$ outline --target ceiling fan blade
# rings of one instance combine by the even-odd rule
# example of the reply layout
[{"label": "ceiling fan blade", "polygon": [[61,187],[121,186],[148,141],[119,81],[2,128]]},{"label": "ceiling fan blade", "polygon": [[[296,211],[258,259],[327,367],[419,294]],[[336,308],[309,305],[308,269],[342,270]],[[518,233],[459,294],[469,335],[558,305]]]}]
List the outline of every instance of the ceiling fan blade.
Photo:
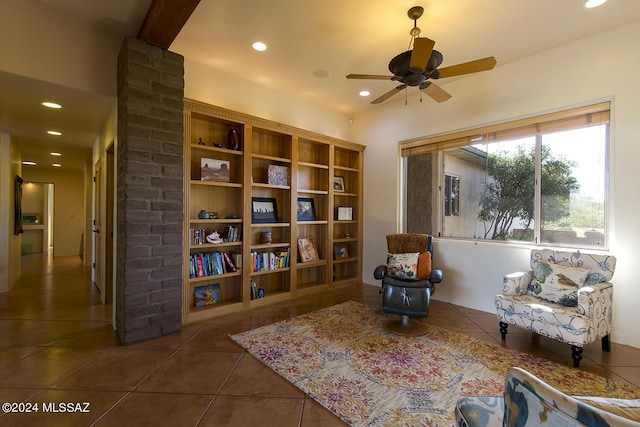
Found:
[{"label": "ceiling fan blade", "polygon": [[450,94],[440,87],[432,82],[431,84],[423,90],[423,92],[439,103],[446,101],[451,98]]},{"label": "ceiling fan blade", "polygon": [[377,104],[381,103],[397,93],[401,90],[407,87],[405,86],[407,85],[399,85],[393,89],[376,99],[371,102],[371,104]]},{"label": "ceiling fan blade", "polygon": [[485,58],[455,65],[438,69],[440,75],[439,78],[444,78],[490,70],[493,69],[497,62],[494,56]]},{"label": "ceiling fan blade", "polygon": [[435,41],[423,37],[414,39],[413,48],[409,65],[410,69],[415,69],[420,71],[424,71],[426,67],[432,51],[435,44]]},{"label": "ceiling fan blade", "polygon": [[348,79],[366,79],[385,80],[391,80],[394,76],[373,75],[365,74],[349,74],[345,77]]}]

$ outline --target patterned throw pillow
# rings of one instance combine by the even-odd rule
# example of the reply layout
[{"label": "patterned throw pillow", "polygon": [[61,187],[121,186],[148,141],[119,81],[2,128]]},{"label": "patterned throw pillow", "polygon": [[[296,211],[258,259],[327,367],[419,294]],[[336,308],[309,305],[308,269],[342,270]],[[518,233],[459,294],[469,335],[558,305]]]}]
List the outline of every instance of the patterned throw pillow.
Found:
[{"label": "patterned throw pillow", "polygon": [[387,275],[393,277],[402,279],[417,280],[417,269],[419,253],[405,253],[397,254],[387,253]]},{"label": "patterned throw pillow", "polygon": [[586,268],[573,267],[550,263],[543,261],[538,261],[537,265],[534,271],[534,278],[528,289],[529,293],[540,298],[569,307],[573,307],[577,306],[577,292],[580,287],[584,286],[586,279],[591,270]]}]

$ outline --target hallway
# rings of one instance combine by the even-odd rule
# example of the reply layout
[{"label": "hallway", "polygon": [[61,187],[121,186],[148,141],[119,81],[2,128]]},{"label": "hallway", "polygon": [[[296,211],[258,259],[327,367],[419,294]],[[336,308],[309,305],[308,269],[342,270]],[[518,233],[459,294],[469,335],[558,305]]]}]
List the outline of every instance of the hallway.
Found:
[{"label": "hallway", "polygon": [[10,293],[0,293],[0,351],[19,346],[43,345],[69,337],[112,330],[112,305],[101,305],[98,289],[90,285],[90,268],[83,266],[80,257],[59,257],[54,260],[53,256],[36,254],[22,256],[22,275],[18,283]]},{"label": "hallway", "polygon": [[[373,286],[350,286],[217,318],[183,327],[182,332],[127,346],[120,346],[111,325],[111,305],[101,306],[97,292],[90,284],[90,272],[77,257],[55,259],[32,255],[23,257],[23,278],[12,292],[0,295],[0,403],[21,402],[40,405],[37,413],[0,413],[0,426],[192,426],[329,427],[346,425],[336,417],[229,340],[227,336],[350,300],[359,301],[373,307],[380,307],[378,288]],[[433,300],[427,322],[494,343],[501,342],[495,315]],[[581,369],[610,378],[640,386],[640,350],[612,343],[612,353],[603,353],[598,342],[585,348]],[[511,330],[507,346],[571,366],[572,362],[568,348],[554,341],[522,331]],[[43,403],[89,403],[87,413],[43,413]]]}]

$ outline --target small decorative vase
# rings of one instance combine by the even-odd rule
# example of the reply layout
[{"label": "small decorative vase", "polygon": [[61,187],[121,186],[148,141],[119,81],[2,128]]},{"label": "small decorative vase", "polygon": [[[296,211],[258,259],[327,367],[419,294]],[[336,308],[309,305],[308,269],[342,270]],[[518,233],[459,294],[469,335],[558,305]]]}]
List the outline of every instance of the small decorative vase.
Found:
[{"label": "small decorative vase", "polygon": [[261,233],[260,238],[260,243],[263,244],[271,244],[272,242],[272,232],[270,231],[265,231]]},{"label": "small decorative vase", "polygon": [[238,150],[239,149],[240,141],[240,137],[238,132],[236,129],[232,128],[228,133],[227,140],[227,148],[234,150]]},{"label": "small decorative vase", "polygon": [[210,216],[209,212],[205,210],[201,210],[198,214],[198,218],[201,219],[209,219],[210,217]]}]

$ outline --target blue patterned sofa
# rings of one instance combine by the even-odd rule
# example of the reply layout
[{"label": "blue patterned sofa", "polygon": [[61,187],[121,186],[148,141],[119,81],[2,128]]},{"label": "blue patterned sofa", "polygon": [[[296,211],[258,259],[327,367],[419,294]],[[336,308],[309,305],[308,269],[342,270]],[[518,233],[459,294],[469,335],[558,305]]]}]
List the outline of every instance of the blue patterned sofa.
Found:
[{"label": "blue patterned sofa", "polygon": [[530,427],[545,425],[552,426],[588,426],[592,427],[621,426],[640,426],[640,400],[613,399],[594,397],[575,397],[569,396],[552,387],[535,376],[519,368],[511,368],[506,377],[504,397],[468,397],[458,400],[455,410],[457,427],[490,427],[507,426]]},{"label": "blue patterned sofa", "polygon": [[601,338],[603,351],[610,351],[609,336],[612,330],[612,307],[613,285],[610,281],[615,270],[616,260],[614,256],[576,252],[556,251],[548,249],[532,249],[531,254],[529,271],[514,273],[504,276],[502,294],[496,295],[495,302],[503,342],[506,338],[507,326],[514,325],[571,345],[574,366],[579,367],[584,346]]}]

